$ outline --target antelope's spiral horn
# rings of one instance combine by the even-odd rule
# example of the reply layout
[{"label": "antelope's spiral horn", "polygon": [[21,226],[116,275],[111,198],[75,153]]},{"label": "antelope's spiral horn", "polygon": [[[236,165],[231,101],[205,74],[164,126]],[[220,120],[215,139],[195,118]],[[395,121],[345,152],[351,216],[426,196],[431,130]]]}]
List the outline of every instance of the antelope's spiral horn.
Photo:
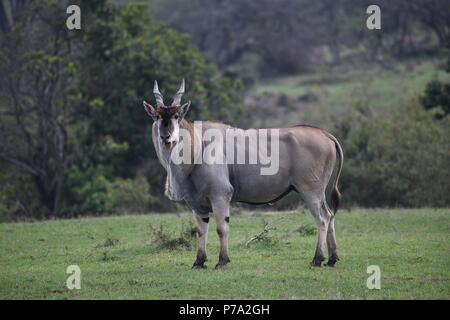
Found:
[{"label": "antelope's spiral horn", "polygon": [[175,95],[172,104],[173,108],[175,106],[180,106],[182,97],[185,92],[185,80],[183,79],[181,83],[180,87],[177,93]]},{"label": "antelope's spiral horn", "polygon": [[163,97],[159,90],[157,81],[155,79],[153,92],[156,98],[157,106],[164,107]]}]

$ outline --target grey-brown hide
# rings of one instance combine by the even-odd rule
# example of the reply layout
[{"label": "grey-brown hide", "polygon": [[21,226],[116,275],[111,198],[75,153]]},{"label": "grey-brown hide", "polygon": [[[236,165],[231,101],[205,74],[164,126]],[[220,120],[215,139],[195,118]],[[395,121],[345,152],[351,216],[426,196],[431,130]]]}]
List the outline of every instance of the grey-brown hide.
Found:
[{"label": "grey-brown hide", "polygon": [[[194,263],[193,268],[203,268],[206,260],[206,250],[208,219],[209,212],[213,212],[220,241],[220,249],[218,266],[226,265],[229,261],[228,250],[228,242],[230,202],[241,202],[257,204],[269,203],[278,200],[291,191],[297,192],[304,201],[314,217],[318,230],[318,237],[315,254],[311,266],[320,266],[324,258],[324,246],[328,247],[328,265],[333,266],[339,260],[337,252],[334,225],[334,215],[337,211],[340,195],[337,185],[343,163],[343,151],[337,139],[327,132],[318,128],[307,126],[299,126],[287,128],[279,128],[279,171],[273,175],[261,175],[261,164],[237,164],[233,163],[217,164],[207,164],[175,165],[169,161],[171,145],[168,149],[166,143],[161,134],[160,124],[157,118],[153,125],[152,138],[159,160],[167,172],[166,195],[173,200],[183,200],[196,213],[199,235],[197,258]],[[224,138],[231,127],[221,123],[202,122],[202,134],[196,135],[190,122],[176,120],[180,127],[191,131],[191,139],[197,146],[201,144],[206,148],[209,142],[203,139],[203,132],[210,129],[222,131]],[[339,163],[331,194],[331,210],[327,203],[325,192],[337,161]],[[270,153],[272,140],[269,128],[267,147]],[[247,135],[247,130],[239,130],[240,134]],[[177,109],[170,118],[173,119],[179,110]],[[224,147],[223,153],[228,152]]]}]

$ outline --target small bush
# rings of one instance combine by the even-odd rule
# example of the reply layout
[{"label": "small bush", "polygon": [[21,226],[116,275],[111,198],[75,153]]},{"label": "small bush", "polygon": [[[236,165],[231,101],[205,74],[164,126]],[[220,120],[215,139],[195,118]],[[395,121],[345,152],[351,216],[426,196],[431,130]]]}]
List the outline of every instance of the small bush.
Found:
[{"label": "small bush", "polygon": [[[444,117],[450,113],[450,83],[445,83],[435,79],[428,83],[423,96],[421,98],[421,103],[423,107],[427,110],[437,108],[442,108],[437,113],[435,117],[439,119]],[[450,73],[450,51],[446,50],[448,54],[447,63],[444,70],[448,73]],[[449,47],[450,50],[450,44]]]},{"label": "small bush", "polygon": [[443,83],[437,80],[432,80],[427,86],[424,95],[421,99],[421,103],[424,108],[428,110],[440,107],[442,111],[436,115],[437,118],[441,118],[446,115],[450,114],[450,84]]},{"label": "small bush", "polygon": [[301,237],[312,236],[317,234],[317,229],[315,226],[311,225],[303,225],[301,226],[294,231],[299,233]]},{"label": "small bush", "polygon": [[196,236],[197,232],[197,228],[193,224],[191,220],[188,224],[183,224],[182,228],[178,236],[173,236],[170,232],[165,230],[161,224],[158,229],[150,225],[150,236],[152,245],[156,248],[159,249],[173,250],[178,249],[191,249],[193,240]]},{"label": "small bush", "polygon": [[148,211],[149,205],[155,201],[155,200],[150,193],[149,189],[149,185],[147,181],[144,177],[138,177],[134,180],[128,179],[120,179],[113,182],[112,185],[111,191],[113,202],[113,211],[119,213],[142,213]]},{"label": "small bush", "polygon": [[155,201],[149,190],[149,185],[146,179],[140,176],[135,179],[116,179],[112,181],[106,177],[109,176],[102,167],[89,168],[83,171],[77,167],[73,167],[68,170],[66,177],[66,211],[76,214],[109,214],[113,213],[117,214],[128,213],[142,213],[148,211],[150,204]]},{"label": "small bush", "polygon": [[104,247],[112,247],[117,245],[121,242],[119,240],[115,238],[108,234],[105,240],[102,244],[97,245],[97,248]]},{"label": "small bush", "polygon": [[66,211],[76,214],[97,214],[112,213],[113,209],[113,197],[111,191],[111,183],[104,175],[101,167],[90,168],[83,170],[77,167],[73,167],[67,170],[65,182],[66,198]]},{"label": "small bush", "polygon": [[449,206],[450,180],[450,150],[448,146],[450,142],[450,119],[447,117],[437,120],[432,112],[428,112],[412,101],[409,106],[400,106],[388,117],[370,115],[370,110],[365,109],[357,115],[352,115],[355,119],[347,134],[342,134],[342,142],[346,159],[340,182],[343,196],[343,207],[355,205],[374,207],[378,206],[401,207],[424,207],[428,206],[441,207]]},{"label": "small bush", "polygon": [[23,174],[14,172],[5,167],[6,172],[0,173],[0,222],[5,222],[23,220],[29,220],[38,219],[44,217],[47,212],[40,204],[39,200],[39,196],[32,184],[32,179]]}]

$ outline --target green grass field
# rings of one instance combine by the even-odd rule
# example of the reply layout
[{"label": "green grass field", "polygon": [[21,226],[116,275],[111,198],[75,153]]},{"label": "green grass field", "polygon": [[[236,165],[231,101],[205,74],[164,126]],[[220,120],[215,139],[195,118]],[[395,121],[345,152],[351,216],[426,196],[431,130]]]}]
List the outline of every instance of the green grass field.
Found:
[{"label": "green grass field", "polygon": [[[310,214],[302,211],[270,214],[260,213],[231,216],[230,264],[221,270],[214,270],[218,252],[218,243],[213,222],[210,228],[209,261],[207,270],[191,270],[196,248],[171,250],[158,248],[150,239],[150,226],[177,234],[194,220],[190,214],[168,215],[151,214],[139,216],[111,217],[26,223],[0,224],[0,299],[179,299],[184,298],[221,299],[450,299],[450,209],[424,209],[419,210],[362,210],[338,213],[336,224],[341,260],[335,268],[310,268],[308,264],[313,254],[316,236],[308,232],[299,233],[299,229],[308,231],[314,222]],[[81,290],[69,290],[66,286],[66,267],[74,263],[81,268]],[[368,265],[378,265],[381,269],[381,290],[369,290],[366,286]],[[265,222],[272,222],[275,229],[271,230],[266,241],[256,242],[246,247],[245,242],[263,229]]]}]

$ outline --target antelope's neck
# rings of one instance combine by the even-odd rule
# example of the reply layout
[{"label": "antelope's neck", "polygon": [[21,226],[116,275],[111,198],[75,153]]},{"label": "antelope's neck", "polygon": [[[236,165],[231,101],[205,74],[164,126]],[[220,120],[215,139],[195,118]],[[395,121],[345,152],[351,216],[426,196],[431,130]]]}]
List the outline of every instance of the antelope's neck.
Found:
[{"label": "antelope's neck", "polygon": [[185,198],[189,189],[189,184],[188,177],[192,170],[193,169],[196,157],[201,156],[201,133],[195,132],[193,124],[183,119],[180,123],[180,128],[188,131],[190,137],[189,141],[181,140],[177,143],[187,144],[182,146],[184,150],[191,150],[191,162],[178,165],[171,160],[171,152],[174,150],[168,150],[164,148],[158,140],[159,134],[156,127],[154,128],[153,137],[153,142],[160,162],[166,170],[167,173],[165,194],[172,200],[179,201]]}]

